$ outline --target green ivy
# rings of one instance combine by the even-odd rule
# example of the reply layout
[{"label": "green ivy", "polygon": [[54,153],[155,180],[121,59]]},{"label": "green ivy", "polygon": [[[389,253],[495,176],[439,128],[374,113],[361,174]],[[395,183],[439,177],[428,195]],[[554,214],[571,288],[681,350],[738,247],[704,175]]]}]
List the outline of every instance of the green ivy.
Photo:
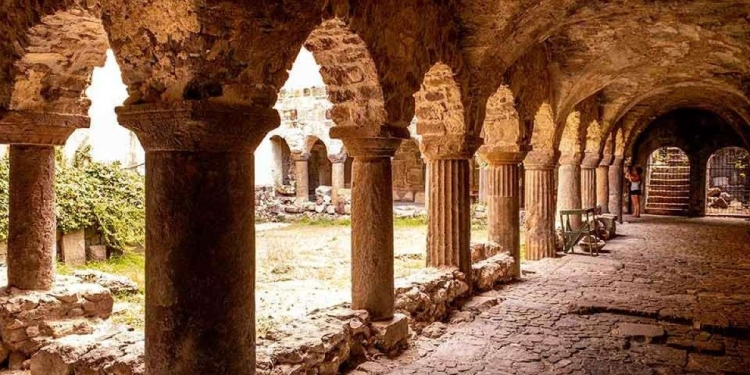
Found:
[{"label": "green ivy", "polygon": [[[72,164],[68,165],[62,160],[58,160],[56,171],[56,211],[58,230],[64,233],[90,228],[94,228],[102,233],[106,244],[122,250],[127,246],[143,244],[145,237],[145,194],[143,177],[134,171],[123,168],[120,163],[103,163],[93,161],[90,156],[90,147],[85,146],[76,151]],[[8,225],[8,178],[9,162],[7,156],[0,161],[0,241],[7,241]]]}]

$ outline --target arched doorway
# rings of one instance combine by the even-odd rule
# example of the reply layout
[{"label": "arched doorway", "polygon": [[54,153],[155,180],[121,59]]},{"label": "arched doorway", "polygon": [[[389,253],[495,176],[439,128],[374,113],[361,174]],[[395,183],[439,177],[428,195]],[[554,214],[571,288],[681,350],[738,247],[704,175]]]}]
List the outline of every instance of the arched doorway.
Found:
[{"label": "arched doorway", "polygon": [[272,172],[275,184],[277,187],[290,185],[290,175],[292,163],[290,148],[285,140],[277,135],[270,138],[272,150],[273,160]]},{"label": "arched doorway", "polygon": [[688,157],[679,147],[663,147],[656,150],[650,155],[645,173],[645,179],[646,187],[645,212],[649,214],[672,215],[687,215],[690,207],[690,165]]},{"label": "arched doorway", "polygon": [[707,165],[706,206],[706,216],[750,216],[750,179],[748,175],[750,171],[750,152],[742,148],[736,147],[727,147],[719,150],[710,157]]},{"label": "arched doorway", "polygon": [[316,189],[320,186],[332,186],[332,166],[328,156],[327,149],[324,143],[318,139],[314,143],[310,150],[310,157],[308,161],[308,185],[310,194],[314,195]]}]

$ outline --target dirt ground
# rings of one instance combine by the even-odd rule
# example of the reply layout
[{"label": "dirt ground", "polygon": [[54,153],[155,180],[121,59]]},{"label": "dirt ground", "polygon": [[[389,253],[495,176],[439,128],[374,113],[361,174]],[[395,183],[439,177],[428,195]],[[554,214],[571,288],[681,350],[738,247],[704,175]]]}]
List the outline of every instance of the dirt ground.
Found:
[{"label": "dirt ground", "polygon": [[[285,227],[258,231],[256,246],[257,257],[256,312],[259,336],[277,325],[303,316],[310,311],[319,308],[350,301],[350,268],[351,262],[350,251],[351,231],[349,225],[336,225],[326,226],[293,224]],[[403,277],[424,268],[425,262],[427,226],[423,225],[415,226],[402,226],[397,224],[394,233],[395,265],[395,278]],[[486,241],[486,229],[475,229],[472,233],[474,241]]]}]

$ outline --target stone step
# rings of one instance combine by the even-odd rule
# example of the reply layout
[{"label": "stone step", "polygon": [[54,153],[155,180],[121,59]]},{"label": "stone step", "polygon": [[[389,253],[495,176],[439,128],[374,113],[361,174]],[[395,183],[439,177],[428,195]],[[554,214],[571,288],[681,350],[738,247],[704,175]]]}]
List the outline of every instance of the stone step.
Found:
[{"label": "stone step", "polygon": [[690,181],[685,179],[676,180],[670,179],[652,179],[648,181],[649,186],[653,187],[656,186],[668,186],[683,189],[689,190]]},{"label": "stone step", "polygon": [[672,180],[688,180],[689,182],[690,174],[688,173],[675,173],[669,172],[671,173],[652,173],[651,176],[650,180],[657,179],[657,180],[661,179]]},{"label": "stone step", "polygon": [[662,197],[656,196],[656,197],[649,195],[647,199],[647,203],[657,203],[680,204],[688,204],[690,197]]},{"label": "stone step", "polygon": [[689,197],[690,190],[676,189],[658,189],[652,188],[648,190],[648,196],[651,197]]}]

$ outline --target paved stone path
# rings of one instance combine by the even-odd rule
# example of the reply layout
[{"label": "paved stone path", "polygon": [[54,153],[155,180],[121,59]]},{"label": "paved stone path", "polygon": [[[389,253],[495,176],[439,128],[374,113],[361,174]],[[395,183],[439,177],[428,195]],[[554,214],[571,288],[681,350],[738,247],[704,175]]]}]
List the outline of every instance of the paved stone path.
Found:
[{"label": "paved stone path", "polygon": [[742,220],[644,217],[636,222],[622,225],[617,230],[623,235],[609,242],[602,256],[572,255],[525,264],[525,280],[492,292],[501,302],[485,310],[469,322],[449,325],[446,333],[437,339],[420,337],[406,353],[394,360],[382,359],[367,364],[372,370],[398,374],[750,374],[750,223]]}]

